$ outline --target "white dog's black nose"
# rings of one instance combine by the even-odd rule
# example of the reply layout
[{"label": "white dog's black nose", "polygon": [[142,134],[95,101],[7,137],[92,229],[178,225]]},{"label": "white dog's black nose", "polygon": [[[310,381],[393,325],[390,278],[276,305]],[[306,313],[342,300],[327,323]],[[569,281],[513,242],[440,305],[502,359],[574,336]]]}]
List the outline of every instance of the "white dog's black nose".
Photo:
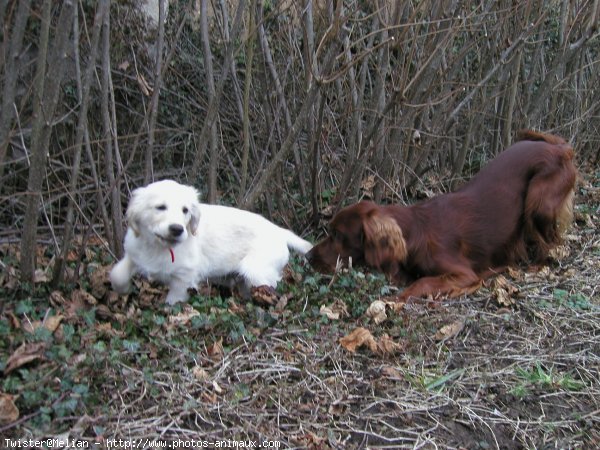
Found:
[{"label": "white dog's black nose", "polygon": [[182,225],[178,224],[171,224],[168,229],[171,236],[175,237],[179,237],[183,232],[184,231],[184,227]]}]

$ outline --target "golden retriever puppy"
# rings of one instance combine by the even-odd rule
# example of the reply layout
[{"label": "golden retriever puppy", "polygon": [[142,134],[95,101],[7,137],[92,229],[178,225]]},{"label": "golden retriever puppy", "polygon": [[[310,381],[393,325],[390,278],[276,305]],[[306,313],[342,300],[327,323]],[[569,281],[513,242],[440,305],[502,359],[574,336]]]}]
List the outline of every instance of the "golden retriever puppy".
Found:
[{"label": "golden retriever puppy", "polygon": [[129,225],[124,242],[125,255],[111,271],[110,278],[114,290],[120,293],[130,292],[132,276],[137,273],[169,285],[167,303],[172,304],[189,299],[187,289],[206,281],[218,282],[229,277],[240,277],[247,293],[251,287],[268,286],[274,289],[282,276],[283,267],[288,263],[290,248],[303,255],[311,249],[312,245],[289,230],[279,227],[259,215],[247,211],[229,207],[199,203],[197,191],[192,187],[183,185],[171,180],[163,180],[134,190],[126,214]]}]

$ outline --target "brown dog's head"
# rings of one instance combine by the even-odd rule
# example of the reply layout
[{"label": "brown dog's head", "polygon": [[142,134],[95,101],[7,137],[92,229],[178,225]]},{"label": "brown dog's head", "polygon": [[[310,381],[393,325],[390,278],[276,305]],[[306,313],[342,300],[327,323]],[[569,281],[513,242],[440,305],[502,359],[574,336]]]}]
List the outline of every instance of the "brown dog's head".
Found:
[{"label": "brown dog's head", "polygon": [[329,273],[334,272],[339,260],[345,267],[352,259],[352,264],[365,265],[378,269],[389,275],[394,275],[398,268],[399,263],[405,260],[407,254],[405,241],[400,228],[394,218],[388,215],[378,206],[371,202],[364,201],[342,209],[332,220],[329,227],[329,236],[316,245],[306,256],[311,265],[320,272]]}]

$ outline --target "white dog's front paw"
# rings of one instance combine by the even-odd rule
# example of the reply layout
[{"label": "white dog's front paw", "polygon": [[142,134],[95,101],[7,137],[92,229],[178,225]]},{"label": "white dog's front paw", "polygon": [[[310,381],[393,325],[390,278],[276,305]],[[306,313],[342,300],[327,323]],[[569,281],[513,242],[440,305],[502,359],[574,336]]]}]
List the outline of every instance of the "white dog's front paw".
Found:
[{"label": "white dog's front paw", "polygon": [[114,282],[111,282],[112,287],[115,292],[122,295],[130,293],[132,290],[132,283],[130,282],[123,284],[118,284]]},{"label": "white dog's front paw", "polygon": [[174,305],[174,304],[187,301],[189,297],[189,295],[187,291],[187,287],[175,286],[176,287],[171,286],[168,294],[166,298],[166,303],[170,305]]},{"label": "white dog's front paw", "polygon": [[131,265],[127,259],[122,259],[118,264],[114,266],[110,273],[110,279],[113,290],[120,294],[125,294],[130,292],[132,288],[131,278],[132,276]]}]

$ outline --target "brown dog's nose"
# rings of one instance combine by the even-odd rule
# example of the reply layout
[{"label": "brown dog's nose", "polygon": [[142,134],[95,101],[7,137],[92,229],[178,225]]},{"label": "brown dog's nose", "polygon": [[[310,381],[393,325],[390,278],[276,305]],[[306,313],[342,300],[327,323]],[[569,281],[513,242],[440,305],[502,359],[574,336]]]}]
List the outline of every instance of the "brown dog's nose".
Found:
[{"label": "brown dog's nose", "polygon": [[310,250],[305,254],[305,258],[306,258],[308,262],[312,264],[312,262],[314,258],[314,251],[313,253],[314,248]]},{"label": "brown dog's nose", "polygon": [[169,226],[169,231],[170,235],[174,237],[178,237],[183,233],[184,229],[185,228],[181,225],[177,224],[172,224],[170,225]]}]

